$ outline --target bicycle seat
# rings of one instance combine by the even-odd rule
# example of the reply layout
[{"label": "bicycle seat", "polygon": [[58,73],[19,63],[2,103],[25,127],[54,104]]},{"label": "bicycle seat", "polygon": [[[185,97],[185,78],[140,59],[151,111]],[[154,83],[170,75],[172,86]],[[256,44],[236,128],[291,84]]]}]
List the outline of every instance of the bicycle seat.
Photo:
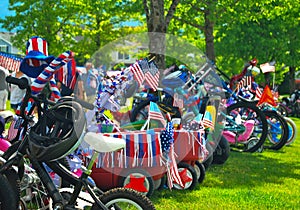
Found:
[{"label": "bicycle seat", "polygon": [[124,139],[111,137],[105,136],[101,133],[87,132],[84,137],[84,141],[89,144],[92,148],[98,152],[110,152],[118,150],[123,148],[126,146],[126,142]]}]

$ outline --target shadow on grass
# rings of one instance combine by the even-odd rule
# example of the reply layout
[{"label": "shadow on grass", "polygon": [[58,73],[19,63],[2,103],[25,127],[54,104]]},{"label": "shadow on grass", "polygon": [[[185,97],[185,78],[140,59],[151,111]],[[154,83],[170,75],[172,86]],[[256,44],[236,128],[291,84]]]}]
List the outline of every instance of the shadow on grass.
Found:
[{"label": "shadow on grass", "polygon": [[[206,173],[206,177],[203,183],[197,186],[195,190],[197,191],[206,190],[206,192],[211,188],[216,192],[220,189],[230,190],[235,189],[241,189],[246,188],[251,189],[260,186],[273,186],[285,185],[284,181],[288,178],[300,180],[299,171],[300,171],[299,156],[299,147],[298,145],[292,149],[297,152],[289,151],[292,148],[282,151],[283,150],[278,151],[266,150],[262,153],[251,153],[231,152],[230,157],[224,165],[215,165],[210,167]],[[192,197],[196,199],[199,195],[192,190],[183,190],[179,191],[175,190],[171,191],[167,189],[162,191],[154,193],[153,198],[154,201],[159,203],[164,199],[173,199],[173,202],[192,202],[193,199],[186,199],[186,197]],[[207,196],[201,195],[202,198]]]},{"label": "shadow on grass", "polygon": [[255,154],[232,152],[230,157],[226,163],[222,166],[215,166],[211,167],[207,173],[209,174],[207,182],[204,182],[204,186],[210,187],[229,188],[235,188],[252,187],[264,185],[266,183],[282,184],[286,178],[300,179],[299,175],[295,171],[300,169],[299,161],[281,161],[280,156],[290,155],[289,154],[281,151],[271,151],[267,152],[275,157],[269,157],[262,154],[255,153]]}]

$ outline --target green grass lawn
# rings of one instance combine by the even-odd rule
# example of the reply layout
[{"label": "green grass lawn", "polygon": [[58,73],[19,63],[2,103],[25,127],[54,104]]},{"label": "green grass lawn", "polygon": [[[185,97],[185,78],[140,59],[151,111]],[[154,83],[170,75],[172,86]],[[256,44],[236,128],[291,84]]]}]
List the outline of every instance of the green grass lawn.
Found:
[{"label": "green grass lawn", "polygon": [[[157,209],[184,209],[188,210],[203,209],[279,209],[300,209],[300,138],[299,134],[296,140],[291,146],[286,146],[279,151],[264,150],[262,153],[246,153],[232,152],[227,162],[223,165],[212,166],[206,173],[206,177],[203,183],[198,185],[197,188],[191,191],[187,190],[182,191],[170,190],[155,191],[151,199],[154,203]],[[300,130],[300,119],[292,118],[297,125]]]}]

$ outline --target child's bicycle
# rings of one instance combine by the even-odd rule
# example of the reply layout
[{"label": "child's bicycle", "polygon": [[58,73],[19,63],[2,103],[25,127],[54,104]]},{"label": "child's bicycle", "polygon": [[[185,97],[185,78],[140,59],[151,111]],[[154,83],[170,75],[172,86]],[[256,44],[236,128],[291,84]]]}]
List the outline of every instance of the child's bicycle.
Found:
[{"label": "child's bicycle", "polygon": [[[92,108],[85,103],[81,101],[80,104],[70,98],[60,100],[55,104],[42,97],[36,97],[31,94],[31,89],[26,80],[8,77],[7,82],[15,84],[19,86],[19,88],[26,89],[26,95],[21,107],[21,116],[26,122],[32,119],[25,112],[29,99],[33,99],[40,115],[38,121],[25,136],[23,140],[16,143],[12,149],[16,149],[14,153],[10,152],[9,158],[0,158],[1,165],[0,170],[1,178],[6,177],[5,174],[9,171],[14,174],[15,179],[8,179],[14,191],[16,198],[19,193],[18,177],[22,178],[24,170],[24,164],[23,160],[24,156],[28,157],[39,178],[42,182],[52,201],[52,205],[53,209],[77,209],[83,199],[86,206],[91,206],[91,209],[127,209],[130,204],[136,209],[155,209],[153,205],[149,199],[133,190],[122,188],[118,188],[110,190],[104,193],[101,190],[92,188],[87,178],[90,174],[93,165],[99,152],[113,151],[124,147],[124,140],[116,138],[108,138],[101,135],[90,133],[84,134],[85,119],[82,107]],[[95,150],[91,160],[89,164],[80,177],[76,177],[70,171],[60,164],[57,160],[77,148],[83,138]],[[58,190],[46,169],[43,163],[45,163],[56,173],[63,179],[68,181],[74,187],[72,188]],[[4,186],[7,182],[7,179],[0,179],[0,186]],[[14,170],[16,165],[19,170]]]}]

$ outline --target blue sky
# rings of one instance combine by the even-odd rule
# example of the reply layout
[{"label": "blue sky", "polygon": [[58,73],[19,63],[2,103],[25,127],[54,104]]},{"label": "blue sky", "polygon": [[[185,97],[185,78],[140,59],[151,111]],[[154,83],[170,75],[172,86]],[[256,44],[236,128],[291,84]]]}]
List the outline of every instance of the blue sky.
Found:
[{"label": "blue sky", "polygon": [[[0,7],[1,9],[0,14],[0,18],[3,18],[8,15],[12,15],[13,14],[12,12],[8,10],[9,2],[9,0],[0,0]],[[0,27],[0,31],[4,31],[5,30]]]}]

